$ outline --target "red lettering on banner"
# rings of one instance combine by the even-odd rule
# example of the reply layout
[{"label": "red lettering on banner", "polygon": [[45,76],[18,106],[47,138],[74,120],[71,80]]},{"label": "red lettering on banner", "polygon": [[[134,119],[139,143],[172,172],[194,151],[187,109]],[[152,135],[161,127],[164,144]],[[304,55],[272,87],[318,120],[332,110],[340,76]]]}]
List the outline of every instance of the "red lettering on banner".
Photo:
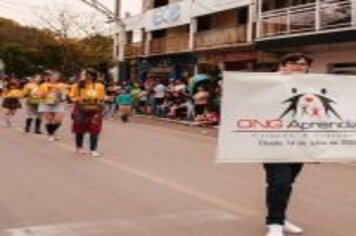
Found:
[{"label": "red lettering on banner", "polygon": [[240,119],[237,123],[237,127],[240,129],[252,129],[256,128],[275,129],[279,129],[283,128],[283,123],[281,120],[277,119],[268,119],[264,120],[252,119]]}]

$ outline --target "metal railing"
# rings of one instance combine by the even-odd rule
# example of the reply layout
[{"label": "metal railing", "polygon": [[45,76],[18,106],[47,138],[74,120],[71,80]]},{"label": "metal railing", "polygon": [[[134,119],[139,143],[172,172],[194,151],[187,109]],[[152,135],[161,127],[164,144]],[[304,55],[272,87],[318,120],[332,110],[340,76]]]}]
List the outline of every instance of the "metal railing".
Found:
[{"label": "metal railing", "polygon": [[245,43],[247,42],[247,27],[246,25],[242,25],[237,27],[229,28],[215,29],[196,33],[195,38],[195,49],[209,48],[222,46],[225,45],[230,45],[228,46]]},{"label": "metal railing", "polygon": [[168,53],[181,52],[188,51],[189,49],[189,34],[187,33],[188,34],[183,34],[172,36],[164,37],[156,39],[151,40],[150,45],[150,54],[161,54]]},{"label": "metal railing", "polygon": [[143,43],[132,43],[125,45],[125,57],[136,57],[140,56],[144,54],[144,48]]},{"label": "metal railing", "polygon": [[260,38],[265,38],[286,35],[301,34],[303,33],[324,31],[332,29],[343,29],[352,27],[352,5],[351,0],[323,0],[323,1],[296,6],[275,10],[267,11],[262,13],[258,23],[260,24]]}]

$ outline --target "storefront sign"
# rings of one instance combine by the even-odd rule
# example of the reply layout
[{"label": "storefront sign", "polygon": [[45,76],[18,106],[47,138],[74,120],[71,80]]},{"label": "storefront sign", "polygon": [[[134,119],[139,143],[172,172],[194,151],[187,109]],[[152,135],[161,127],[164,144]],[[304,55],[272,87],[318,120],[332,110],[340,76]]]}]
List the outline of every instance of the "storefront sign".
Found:
[{"label": "storefront sign", "polygon": [[193,11],[192,13],[194,17],[213,13],[221,11],[223,11],[236,8],[250,5],[254,1],[250,0],[239,0],[241,1],[233,0],[195,0],[192,7]]},{"label": "storefront sign", "polygon": [[152,10],[147,12],[147,25],[146,27],[148,31],[158,30],[178,26],[188,24],[190,23],[191,13],[191,2],[186,0],[178,3],[172,4]]},{"label": "storefront sign", "polygon": [[307,75],[283,75],[276,73],[248,73],[224,72],[224,88],[222,110],[222,122],[219,139],[218,162],[240,162],[253,163],[260,162],[264,163],[273,162],[346,162],[356,161],[356,111],[354,107],[356,83],[356,76],[322,75],[311,74]]}]

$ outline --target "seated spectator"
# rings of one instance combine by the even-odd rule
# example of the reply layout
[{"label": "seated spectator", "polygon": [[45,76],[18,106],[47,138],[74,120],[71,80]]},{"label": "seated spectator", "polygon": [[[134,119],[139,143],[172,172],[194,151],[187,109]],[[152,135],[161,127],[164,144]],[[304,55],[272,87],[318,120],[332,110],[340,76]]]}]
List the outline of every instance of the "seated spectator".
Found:
[{"label": "seated spectator", "polygon": [[181,105],[185,108],[186,111],[186,114],[185,118],[186,120],[193,121],[195,117],[194,101],[193,103],[192,99],[188,98],[186,100],[185,98],[185,102]]},{"label": "seated spectator", "polygon": [[167,115],[167,117],[174,119],[180,119],[180,120],[184,119],[186,115],[187,109],[185,105],[185,100],[181,98],[175,98],[174,100],[169,107],[169,111]]},{"label": "seated spectator", "polygon": [[195,119],[195,124],[198,125],[208,125],[215,126],[219,124],[219,115],[215,108],[209,107],[205,110],[205,111],[203,115],[197,116]]}]

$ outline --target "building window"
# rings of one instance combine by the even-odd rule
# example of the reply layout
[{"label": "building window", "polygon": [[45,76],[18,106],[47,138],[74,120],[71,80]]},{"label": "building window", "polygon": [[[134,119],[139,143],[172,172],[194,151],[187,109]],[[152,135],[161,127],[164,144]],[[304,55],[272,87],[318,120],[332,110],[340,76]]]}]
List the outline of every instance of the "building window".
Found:
[{"label": "building window", "polygon": [[272,10],[277,9],[285,8],[289,6],[289,1],[287,0],[278,0],[272,1],[268,0],[264,0],[262,4],[262,10],[263,12]]},{"label": "building window", "polygon": [[237,9],[237,25],[246,25],[248,23],[249,15],[249,9],[248,7],[245,7]]},{"label": "building window", "polygon": [[166,29],[162,29],[164,30],[160,30],[152,31],[152,38],[154,39],[159,38],[166,37],[167,32]]},{"label": "building window", "polygon": [[313,3],[316,1],[314,0],[291,0],[291,1],[290,5],[293,6],[303,5],[306,4]]},{"label": "building window", "polygon": [[329,64],[328,67],[328,73],[335,74],[355,75],[356,75],[356,62],[352,62],[350,63],[337,63]]},{"label": "building window", "polygon": [[128,31],[130,32],[126,32],[126,39],[127,43],[133,43],[133,31]]},{"label": "building window", "polygon": [[206,16],[202,16],[198,18],[197,23],[197,31],[199,32],[209,30],[212,28],[212,15],[204,15]]},{"label": "building window", "polygon": [[287,7],[289,5],[289,1],[287,0],[276,0],[275,3],[275,9],[278,9]]},{"label": "building window", "polygon": [[266,11],[272,10],[285,8],[293,6],[297,6],[306,4],[313,3],[316,1],[314,0],[275,0],[273,1],[269,0],[265,0],[263,1],[262,10],[263,12]]},{"label": "building window", "polygon": [[153,0],[153,8],[156,8],[164,6],[169,4],[169,0]]}]

